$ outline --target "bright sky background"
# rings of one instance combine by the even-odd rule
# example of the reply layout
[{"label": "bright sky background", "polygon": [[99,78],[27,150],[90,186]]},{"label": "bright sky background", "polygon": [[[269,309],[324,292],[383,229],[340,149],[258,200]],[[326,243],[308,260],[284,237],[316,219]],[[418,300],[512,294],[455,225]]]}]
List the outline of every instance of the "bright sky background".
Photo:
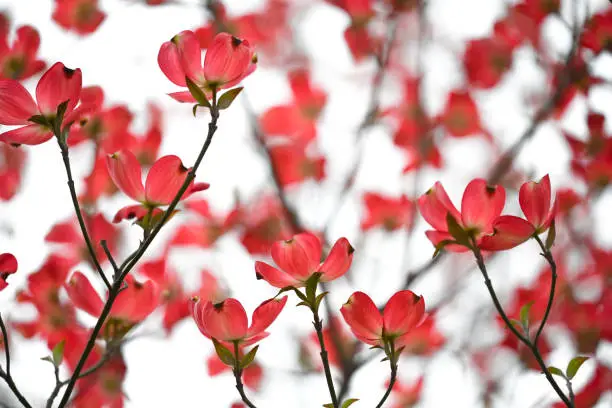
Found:
[{"label": "bright sky background", "polygon": [[[136,114],[136,126],[147,124],[146,105],[151,100],[161,105],[165,113],[164,154],[178,154],[186,164],[193,162],[205,135],[208,118],[204,113],[193,119],[190,106],[178,104],[165,95],[176,89],[161,72],[156,61],[160,45],[182,30],[198,27],[206,17],[197,0],[182,0],[182,6],[146,7],[127,0],[100,0],[107,19],[95,34],[82,38],[65,32],[51,20],[51,0],[0,0],[0,9],[8,10],[16,25],[33,24],[42,34],[41,56],[49,62],[62,61],[70,68],[82,68],[84,85],[103,85],[108,103],[126,103]],[[341,34],[349,19],[341,12],[323,2],[302,0],[311,7],[299,20],[298,38],[313,61],[314,80],[331,94],[319,129],[321,150],[328,155],[329,178],[320,189],[308,184],[289,194],[309,226],[320,229],[320,215],[330,211],[339,185],[353,158],[355,130],[366,109],[373,63],[353,64]],[[180,324],[168,340],[148,336],[134,340],[124,348],[128,371],[124,389],[129,397],[128,407],[226,407],[238,398],[231,375],[207,378],[204,362],[213,349],[189,318]],[[11,286],[0,296],[1,311],[20,318],[29,312],[11,310],[14,291],[25,283],[26,273],[36,269],[49,251],[42,240],[52,225],[71,216],[72,212],[59,150],[52,142],[29,149],[29,166],[21,193],[8,204],[0,203],[0,224],[14,228],[12,238],[0,230],[0,250],[13,252],[19,259],[21,272],[11,278]],[[432,36],[435,42],[424,54],[425,88],[429,110],[439,112],[444,105],[446,93],[464,81],[452,50],[460,54],[464,40],[489,34],[493,20],[502,13],[503,0],[431,0],[427,18],[433,22]],[[241,103],[222,113],[218,131],[197,178],[213,185],[204,195],[221,211],[231,206],[235,190],[248,199],[268,180],[267,167],[258,154]],[[261,344],[258,357],[266,369],[264,390],[252,398],[259,407],[317,407],[329,399],[323,376],[288,376],[295,367],[297,336],[309,332],[311,318],[305,309],[295,309],[293,297],[271,330],[272,335]],[[489,300],[479,274],[467,280],[467,289],[440,319],[441,331],[454,334],[449,347],[430,362],[422,407],[477,407],[477,384],[472,371],[453,355],[467,328],[463,317]],[[521,97],[543,91],[544,78],[526,52],[520,52],[512,72],[496,91],[477,94],[485,125],[509,146],[529,124],[530,114]],[[187,282],[196,282],[199,271],[206,265],[224,280],[249,311],[275,291],[254,279],[253,261],[231,237],[225,237],[214,252],[175,250],[171,257]],[[402,256],[406,243],[403,235],[374,234],[368,238],[359,256],[364,258],[352,283],[339,282],[331,298],[338,309],[353,290],[364,289],[378,302],[384,302],[401,283]],[[411,177],[400,177],[405,158],[392,146],[387,129],[379,125],[368,132],[365,161],[357,183],[358,189],[413,194]],[[484,174],[484,169],[495,159],[482,140],[475,138],[448,142],[442,151],[451,171],[422,173],[417,194],[424,192],[435,180],[441,180],[456,203],[468,181]],[[572,182],[566,171],[570,155],[554,124],[544,125],[517,160],[520,166],[531,171],[536,179],[549,172],[555,188]],[[38,359],[49,353],[41,342],[20,340],[14,350],[13,370],[16,383],[38,407],[53,389],[52,368]],[[258,113],[290,97],[283,73],[262,64],[245,83],[247,97]],[[491,267],[493,280],[503,286],[502,295],[513,285],[528,282],[538,260],[535,246],[511,252]],[[543,376],[536,373],[509,378],[501,407],[527,408],[542,396],[552,394]],[[356,375],[350,396],[361,398],[356,408],[373,406],[382,394],[388,366],[375,360]],[[611,248],[612,196],[609,191],[597,202],[595,236]],[[359,202],[351,200],[332,230],[333,237],[356,237]],[[405,258],[414,267],[427,260],[434,251],[418,226]],[[432,304],[440,299],[444,285],[438,273],[411,288]],[[586,102],[574,104],[562,124],[566,129],[585,135]],[[566,28],[552,20],[546,28],[552,49],[564,53],[570,40]],[[72,152],[77,185],[89,168],[92,152],[85,147]],[[612,116],[611,89],[595,90],[589,103],[598,110]],[[416,378],[426,363],[413,359],[400,365],[400,378]],[[256,0],[227,1],[230,14],[239,14],[259,6]],[[109,217],[129,199],[116,198],[102,202],[102,208]],[[387,103],[399,97],[394,81],[386,82],[382,99]],[[563,367],[571,352],[567,343],[550,360]],[[604,56],[595,68],[611,78],[612,57]],[[457,257],[452,261],[457,276],[471,264],[469,258]],[[140,331],[148,334],[159,320],[156,315]],[[585,381],[592,367],[587,363],[578,384]],[[132,227],[132,245],[137,245],[139,229]],[[479,329],[485,338],[496,335],[487,327]],[[595,11],[608,3],[602,0],[591,2]],[[404,36],[415,29],[408,19]],[[611,395],[599,407],[612,407]],[[36,79],[26,82],[32,90]]]}]

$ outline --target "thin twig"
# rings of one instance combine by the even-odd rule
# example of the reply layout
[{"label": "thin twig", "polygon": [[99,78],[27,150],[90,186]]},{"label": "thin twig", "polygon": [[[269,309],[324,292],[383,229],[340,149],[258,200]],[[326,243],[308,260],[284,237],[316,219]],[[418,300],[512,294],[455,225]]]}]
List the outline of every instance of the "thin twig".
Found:
[{"label": "thin twig", "polygon": [[397,366],[394,362],[392,358],[389,358],[391,374],[390,377],[390,381],[385,393],[378,404],[377,404],[376,408],[382,408],[384,403],[387,399],[389,396],[396,381],[397,375]]},{"label": "thin twig", "polygon": [[111,285],[104,273],[104,272],[98,260],[85,223],[80,206],[75,187],[70,162],[68,145],[58,136],[56,139],[61,151],[62,156],[68,181],[67,182],[69,189],[76,216],[91,259],[97,271],[106,286],[110,291]]},{"label": "thin twig", "polygon": [[101,245],[106,255],[114,270],[113,279],[116,279],[120,272],[120,270],[107,245],[107,244],[106,240],[101,240]]},{"label": "thin twig", "polygon": [[4,379],[7,384],[13,393],[24,407],[31,408],[31,406],[24,396],[20,392],[17,387],[11,375],[11,366],[10,351],[8,335],[6,326],[0,313],[0,327],[2,334],[2,338],[4,343],[6,364],[6,372],[0,366],[0,378]]},{"label": "thin twig", "polygon": [[83,367],[94,346],[98,334],[102,328],[116,298],[122,289],[124,280],[128,274],[144,254],[161,229],[170,218],[183,195],[187,190],[191,183],[195,178],[196,173],[212,141],[213,136],[217,129],[217,121],[219,117],[219,113],[217,106],[216,93],[213,93],[212,108],[210,108],[211,118],[206,139],[198,156],[192,168],[190,169],[184,182],[166,211],[150,234],[141,244],[134,253],[128,257],[129,261],[124,262],[125,266],[121,269],[121,273],[117,275],[115,280],[109,291],[107,300],[95,326],[83,353],[71,377],[58,408],[62,408],[66,406]]},{"label": "thin twig", "polygon": [[242,376],[243,370],[240,366],[240,360],[239,355],[238,342],[234,342],[234,357],[236,362],[233,371],[234,376],[236,380],[236,387],[240,395],[243,402],[250,408],[257,408],[249,399],[246,394],[244,390],[244,386],[242,382]]},{"label": "thin twig", "polygon": [[546,259],[550,266],[551,270],[551,281],[549,297],[544,315],[541,321],[534,337],[533,343],[536,347],[539,338],[548,318],[551,310],[554,299],[556,287],[557,274],[557,270],[555,261],[549,249],[545,246],[537,234],[534,237],[537,242],[542,250],[542,256]]},{"label": "thin twig", "polygon": [[531,342],[528,338],[519,332],[509,319],[500,303],[488,274],[480,249],[474,244],[473,254],[474,253],[478,266],[483,276],[485,283],[495,307],[507,327],[521,342],[527,346],[535,358],[541,370],[545,374],[546,378],[559,397],[565,404],[569,408],[574,408],[574,404],[567,397],[560,388],[549,371],[536,345]]},{"label": "thin twig", "polygon": [[328,355],[325,344],[323,334],[323,325],[319,315],[316,307],[312,309],[313,313],[314,320],[313,322],[321,350],[320,355],[324,369],[325,375],[330,396],[332,400],[332,404],[334,408],[339,408],[338,398],[335,389],[332,376],[329,362]]}]

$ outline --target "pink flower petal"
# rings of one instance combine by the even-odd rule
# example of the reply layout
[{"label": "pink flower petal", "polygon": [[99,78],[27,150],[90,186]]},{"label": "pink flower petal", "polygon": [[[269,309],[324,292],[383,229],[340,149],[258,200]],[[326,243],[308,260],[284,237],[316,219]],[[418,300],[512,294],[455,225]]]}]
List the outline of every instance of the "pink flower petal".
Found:
[{"label": "pink flower petal", "polygon": [[490,187],[484,179],[473,179],[467,186],[463,195],[461,207],[461,218],[463,225],[466,229],[474,228],[480,233],[488,233],[492,232],[492,223],[501,213],[505,204],[505,189],[501,186]]},{"label": "pink flower petal", "polygon": [[170,81],[179,86],[185,87],[186,83],[185,79],[186,75],[181,63],[180,55],[177,47],[175,43],[171,41],[167,41],[161,45],[158,55],[158,65],[162,71]]},{"label": "pink flower petal", "polygon": [[265,331],[276,319],[284,307],[288,297],[286,296],[279,299],[274,298],[265,301],[258,306],[253,313],[251,326],[248,330],[247,336],[250,337],[256,336]]},{"label": "pink flower petal", "polygon": [[107,156],[107,167],[111,178],[117,187],[124,193],[131,198],[139,202],[145,202],[145,194],[142,182],[142,173],[140,164],[134,154],[128,150],[123,150]]},{"label": "pink flower petal", "polygon": [[179,157],[172,155],[161,157],[156,161],[151,168],[148,173],[145,185],[145,193],[146,201],[153,205],[167,205],[171,203],[179,191],[185,180],[188,174],[188,169],[184,167]]},{"label": "pink flower petal", "polygon": [[341,308],[341,312],[344,319],[351,329],[354,335],[368,344],[375,345],[379,345],[383,330],[383,318],[375,305],[368,295],[362,292],[355,292]]},{"label": "pink flower petal", "polygon": [[64,286],[69,297],[76,307],[95,317],[99,316],[104,306],[103,302],[99,295],[93,287],[87,277],[78,271],[73,274],[68,282]]},{"label": "pink flower petal", "polygon": [[291,239],[284,241],[278,241],[273,244],[271,250],[271,256],[280,269],[298,280],[303,281],[307,280],[316,270],[314,269],[310,269],[311,263],[308,257],[308,254],[304,247],[300,244],[299,240]]},{"label": "pink flower petal", "polygon": [[3,142],[15,145],[36,145],[44,143],[53,137],[53,133],[49,130],[37,124],[31,124],[15,129],[0,134],[0,142]]},{"label": "pink flower petal", "polygon": [[519,192],[519,201],[521,208],[527,219],[537,229],[543,225],[548,217],[550,211],[551,197],[551,188],[549,176],[545,175],[539,182],[527,182],[522,185]]},{"label": "pink flower petal", "polygon": [[24,125],[28,124],[28,119],[37,114],[37,107],[35,102],[28,92],[18,81],[10,80],[0,80],[0,124],[7,125]]},{"label": "pink flower petal", "polygon": [[425,309],[424,301],[422,296],[418,296],[408,290],[404,290],[394,294],[389,300],[384,308],[383,317],[385,332],[386,335],[393,335],[400,336],[412,330],[416,325],[422,321]]},{"label": "pink flower petal", "polygon": [[211,337],[221,341],[232,341],[244,339],[247,335],[248,319],[245,311],[241,303],[237,299],[229,298],[217,304],[207,303],[202,313],[202,322],[206,331],[210,334]]},{"label": "pink flower petal", "polygon": [[419,209],[424,219],[435,229],[439,231],[447,231],[447,225],[446,216],[449,212],[459,223],[461,219],[459,212],[452,203],[444,188],[440,182],[436,182],[435,185],[419,198],[418,203]]},{"label": "pink flower petal", "polygon": [[284,272],[265,263],[257,261],[255,265],[256,274],[258,279],[263,279],[273,286],[280,289],[291,286],[296,287],[303,286],[302,282],[289,274]]},{"label": "pink flower petal", "polygon": [[40,112],[44,115],[51,115],[55,114],[59,105],[68,100],[69,102],[66,110],[66,114],[70,114],[78,102],[82,86],[82,74],[80,69],[72,70],[65,67],[62,63],[58,62],[53,65],[40,79],[36,88],[36,98]]},{"label": "pink flower petal", "polygon": [[521,244],[526,241],[535,233],[535,229],[528,221],[516,216],[505,215],[497,218],[493,224],[493,235],[483,237],[478,245],[482,250],[497,251],[511,249]]},{"label": "pink flower petal", "polygon": [[321,281],[326,282],[331,281],[345,274],[350,267],[352,262],[354,249],[346,238],[341,238],[336,241],[324,263],[319,267],[319,271],[323,273]]}]

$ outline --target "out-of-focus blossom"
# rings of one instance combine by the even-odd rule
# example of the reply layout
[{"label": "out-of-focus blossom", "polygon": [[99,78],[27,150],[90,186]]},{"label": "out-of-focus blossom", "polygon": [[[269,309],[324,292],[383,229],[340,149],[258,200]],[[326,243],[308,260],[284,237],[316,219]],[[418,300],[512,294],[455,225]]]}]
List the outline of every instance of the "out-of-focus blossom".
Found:
[{"label": "out-of-focus blossom", "polygon": [[2,253],[0,256],[0,291],[6,288],[8,284],[6,280],[8,276],[16,272],[18,267],[18,262],[14,255],[10,253]]},{"label": "out-of-focus blossom", "polygon": [[36,57],[40,44],[40,37],[38,32],[35,28],[28,25],[17,28],[14,41],[11,46],[8,41],[9,29],[9,22],[7,18],[4,14],[0,13],[0,40],[0,79],[24,80],[34,75],[43,70],[45,66],[45,62]]},{"label": "out-of-focus blossom", "polygon": [[107,15],[99,9],[98,0],[56,0],[55,8],[52,17],[55,22],[65,29],[73,31],[80,35],[85,35],[93,33],[100,25],[104,20]]},{"label": "out-of-focus blossom", "polygon": [[366,213],[360,227],[364,230],[368,230],[377,227],[381,227],[390,232],[403,228],[410,228],[414,216],[415,204],[404,195],[398,198],[389,197],[375,193],[365,193],[363,198],[366,209]]}]

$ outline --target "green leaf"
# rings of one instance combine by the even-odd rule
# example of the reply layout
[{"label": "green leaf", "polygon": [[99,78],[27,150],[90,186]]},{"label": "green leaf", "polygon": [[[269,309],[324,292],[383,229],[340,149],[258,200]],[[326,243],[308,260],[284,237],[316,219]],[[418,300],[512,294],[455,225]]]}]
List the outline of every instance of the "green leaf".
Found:
[{"label": "green leaf", "polygon": [[211,109],[210,103],[203,90],[187,77],[185,79],[188,88],[191,94],[201,106],[207,107]]},{"label": "green leaf", "polygon": [[455,239],[458,244],[463,245],[469,248],[471,248],[470,238],[467,232],[462,228],[454,217],[449,212],[446,216],[448,231]]},{"label": "green leaf", "polygon": [[315,300],[315,310],[318,310],[319,306],[321,302],[324,298],[329,292],[323,292],[318,295],[317,296]]},{"label": "green leaf", "polygon": [[217,106],[219,110],[221,110],[229,108],[234,100],[240,93],[243,89],[243,87],[237,87],[239,88],[234,88],[229,90],[220,96],[218,102]]},{"label": "green leaf", "polygon": [[354,403],[360,400],[356,398],[351,398],[347,400],[342,404],[341,408],[347,408]]},{"label": "green leaf", "polygon": [[32,123],[38,124],[42,126],[49,127],[51,126],[48,121],[46,117],[42,115],[34,115],[27,120],[30,122],[34,122]]},{"label": "green leaf", "polygon": [[243,369],[250,365],[253,361],[255,357],[258,350],[259,344],[252,349],[244,356],[240,362],[240,368]]},{"label": "green leaf", "polygon": [[521,307],[520,314],[520,321],[523,328],[527,331],[529,327],[530,321],[530,310],[535,302],[531,301]]},{"label": "green leaf", "polygon": [[65,345],[65,340],[63,340],[56,344],[52,351],[53,361],[53,362],[55,366],[60,366],[63,360],[64,351]]},{"label": "green leaf", "polygon": [[299,299],[305,302],[308,302],[308,300],[306,296],[298,289],[296,288],[292,288]]},{"label": "green leaf", "polygon": [[566,369],[566,374],[568,378],[570,380],[574,378],[582,364],[587,361],[590,357],[583,356],[579,356],[574,358],[568,363],[568,365]]},{"label": "green leaf", "polygon": [[59,105],[57,109],[55,123],[59,134],[60,130],[61,132],[60,125],[62,124],[69,100],[66,100]]},{"label": "green leaf", "polygon": [[521,322],[519,320],[513,319],[509,319],[511,323],[515,326],[515,328],[519,330],[523,330],[523,326]]},{"label": "green leaf", "polygon": [[547,369],[551,374],[559,376],[563,378],[566,378],[565,374],[559,368],[552,366],[547,367]]},{"label": "green leaf", "polygon": [[233,353],[223,345],[215,339],[213,337],[213,343],[217,354],[221,361],[225,364],[229,366],[234,367],[236,362]]},{"label": "green leaf", "polygon": [[51,356],[44,356],[46,357],[41,357],[41,360],[46,361],[54,365],[55,367],[55,364]]},{"label": "green leaf", "polygon": [[554,243],[556,236],[556,232],[555,221],[553,220],[550,225],[546,240],[545,245],[548,250],[550,250],[554,244]]},{"label": "green leaf", "polygon": [[435,246],[435,250],[433,255],[432,258],[434,258],[443,250],[445,246],[455,243],[454,241],[450,240],[444,240],[440,242]]},{"label": "green leaf", "polygon": [[334,408],[333,404],[331,403],[328,403],[321,405],[325,408]]},{"label": "green leaf", "polygon": [[319,282],[319,280],[322,275],[321,273],[317,272],[312,275],[306,282],[306,299],[310,302],[314,303],[316,292],[317,286]]}]

